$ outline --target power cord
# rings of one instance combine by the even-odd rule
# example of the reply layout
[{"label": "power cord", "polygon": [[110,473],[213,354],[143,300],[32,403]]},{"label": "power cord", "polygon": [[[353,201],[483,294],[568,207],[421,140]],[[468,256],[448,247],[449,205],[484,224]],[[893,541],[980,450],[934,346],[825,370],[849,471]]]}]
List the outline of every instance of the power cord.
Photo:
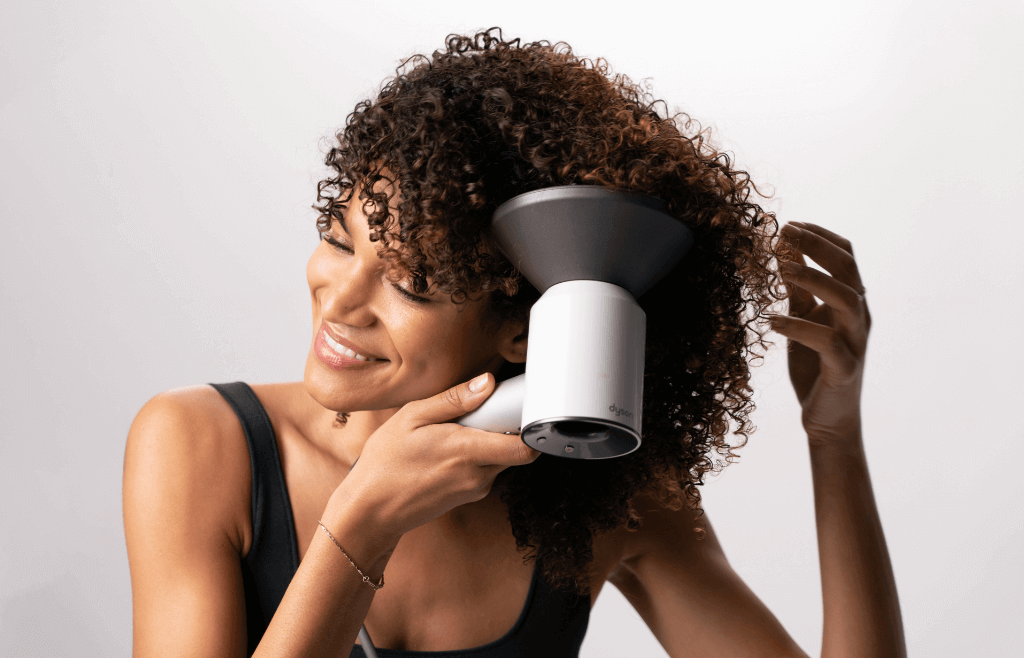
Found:
[{"label": "power cord", "polygon": [[378,655],[367,631],[364,624],[360,630],[358,636],[360,643],[367,658],[378,658]]}]

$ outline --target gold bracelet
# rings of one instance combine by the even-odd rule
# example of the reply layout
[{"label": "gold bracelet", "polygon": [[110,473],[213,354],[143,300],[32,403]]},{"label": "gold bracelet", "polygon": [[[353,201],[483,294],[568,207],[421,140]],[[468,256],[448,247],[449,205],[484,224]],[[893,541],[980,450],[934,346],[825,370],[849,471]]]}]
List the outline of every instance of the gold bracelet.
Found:
[{"label": "gold bracelet", "polygon": [[339,549],[357,571],[362,578],[362,580],[370,586],[374,591],[381,589],[384,585],[384,578],[382,573],[379,584],[375,584],[364,574],[341,546],[335,539],[328,529],[319,520],[318,522],[319,526],[325,531],[331,540]]}]

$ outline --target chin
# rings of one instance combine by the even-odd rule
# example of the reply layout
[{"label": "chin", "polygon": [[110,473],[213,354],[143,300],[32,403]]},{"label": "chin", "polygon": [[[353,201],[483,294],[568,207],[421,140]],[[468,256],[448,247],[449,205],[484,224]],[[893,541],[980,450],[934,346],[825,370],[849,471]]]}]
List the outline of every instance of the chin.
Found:
[{"label": "chin", "polygon": [[[346,382],[343,375],[324,366],[314,354],[310,353],[305,369],[303,381],[306,393],[322,406],[329,411],[350,413],[358,411],[377,410],[401,407],[404,402],[400,401],[396,404],[377,398],[367,398],[362,395],[353,395],[356,391],[350,383]],[[367,387],[363,387],[358,393],[364,393]]]},{"label": "chin", "polygon": [[340,378],[320,364],[315,355],[310,353],[305,369],[303,382],[306,392],[318,403],[326,409],[336,412],[349,412],[354,411],[350,393],[343,385]]}]

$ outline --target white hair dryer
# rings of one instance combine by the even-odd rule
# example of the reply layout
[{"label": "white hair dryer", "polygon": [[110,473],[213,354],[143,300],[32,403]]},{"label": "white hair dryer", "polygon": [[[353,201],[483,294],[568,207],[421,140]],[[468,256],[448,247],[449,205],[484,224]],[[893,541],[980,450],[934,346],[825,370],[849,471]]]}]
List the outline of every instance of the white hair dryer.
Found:
[{"label": "white hair dryer", "polygon": [[511,198],[494,212],[492,230],[502,253],[542,295],[530,310],[526,373],[498,383],[492,395],[476,410],[452,421],[463,425],[495,432],[518,433],[527,445],[547,454],[580,459],[603,459],[629,454],[640,447],[645,346],[646,315],[635,301],[678,263],[693,243],[692,230],[667,213],[665,203],[657,198],[587,185],[566,185],[536,190]]}]

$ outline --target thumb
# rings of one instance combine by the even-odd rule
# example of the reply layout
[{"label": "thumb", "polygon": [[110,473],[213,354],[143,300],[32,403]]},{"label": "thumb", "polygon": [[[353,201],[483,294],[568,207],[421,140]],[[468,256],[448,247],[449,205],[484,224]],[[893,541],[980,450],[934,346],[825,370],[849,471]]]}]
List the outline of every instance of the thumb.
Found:
[{"label": "thumb", "polygon": [[415,416],[425,424],[441,423],[463,415],[475,409],[493,392],[494,386],[493,376],[489,373],[485,373],[470,381],[459,384],[421,402],[416,411]]}]

